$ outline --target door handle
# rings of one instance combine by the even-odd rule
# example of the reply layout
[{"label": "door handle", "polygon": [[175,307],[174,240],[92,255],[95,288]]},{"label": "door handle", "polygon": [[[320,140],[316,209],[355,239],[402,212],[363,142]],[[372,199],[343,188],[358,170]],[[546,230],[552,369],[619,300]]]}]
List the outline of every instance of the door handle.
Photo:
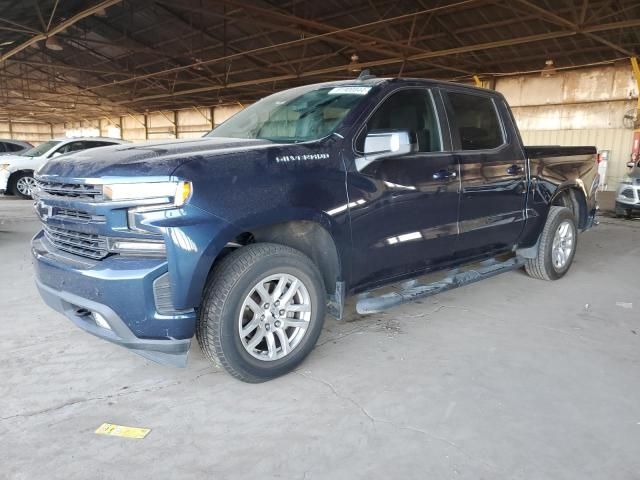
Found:
[{"label": "door handle", "polygon": [[446,180],[451,178],[455,178],[457,177],[457,173],[458,172],[444,169],[433,174],[433,179],[436,180]]},{"label": "door handle", "polygon": [[523,169],[521,166],[515,164],[508,167],[507,172],[510,175],[517,175],[521,173],[522,173]]}]

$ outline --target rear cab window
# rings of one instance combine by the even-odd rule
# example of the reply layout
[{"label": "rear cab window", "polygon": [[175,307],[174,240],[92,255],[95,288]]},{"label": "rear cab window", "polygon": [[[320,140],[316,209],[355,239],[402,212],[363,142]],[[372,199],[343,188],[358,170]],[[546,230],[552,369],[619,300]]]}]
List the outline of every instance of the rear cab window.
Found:
[{"label": "rear cab window", "polygon": [[487,95],[446,91],[447,109],[455,149],[465,151],[488,150],[496,149],[505,143],[504,130],[493,98]]}]

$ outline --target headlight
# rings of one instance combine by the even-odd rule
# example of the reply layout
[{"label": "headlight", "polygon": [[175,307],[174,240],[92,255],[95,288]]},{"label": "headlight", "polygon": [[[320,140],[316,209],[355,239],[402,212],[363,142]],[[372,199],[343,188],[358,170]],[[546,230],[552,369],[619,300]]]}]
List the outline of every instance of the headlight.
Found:
[{"label": "headlight", "polygon": [[0,164],[0,171],[4,170],[8,170],[8,169],[10,165],[11,164]]},{"label": "headlight", "polygon": [[180,182],[166,182],[115,184],[107,184],[103,186],[103,195],[106,200],[116,201],[127,200],[156,199],[162,199],[171,198],[175,206],[183,206],[192,194],[192,186],[190,182]]}]

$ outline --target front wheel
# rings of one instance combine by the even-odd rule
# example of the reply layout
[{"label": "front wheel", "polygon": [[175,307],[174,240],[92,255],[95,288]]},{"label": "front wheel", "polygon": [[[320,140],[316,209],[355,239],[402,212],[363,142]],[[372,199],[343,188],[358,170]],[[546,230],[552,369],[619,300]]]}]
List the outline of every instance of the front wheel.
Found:
[{"label": "front wheel", "polygon": [[564,276],[571,266],[574,257],[577,244],[577,230],[575,218],[571,210],[565,207],[552,206],[539,241],[537,254],[535,258],[526,260],[525,269],[528,274],[535,278],[547,280],[555,280]]},{"label": "front wheel", "polygon": [[36,182],[34,178],[32,173],[26,172],[17,175],[12,179],[12,183],[10,187],[11,193],[14,195],[24,199],[31,199],[36,186]]},{"label": "front wheel", "polygon": [[297,250],[279,244],[259,243],[242,247],[225,257],[214,269],[201,306],[196,335],[205,355],[233,376],[243,381],[253,383],[262,382],[285,374],[297,367],[312,350],[320,334],[324,320],[326,300],[323,280],[315,264],[307,257]]}]

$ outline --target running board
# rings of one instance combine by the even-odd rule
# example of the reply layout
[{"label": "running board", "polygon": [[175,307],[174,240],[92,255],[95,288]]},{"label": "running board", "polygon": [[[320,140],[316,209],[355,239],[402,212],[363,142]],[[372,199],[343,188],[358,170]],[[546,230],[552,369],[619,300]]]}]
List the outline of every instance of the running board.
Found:
[{"label": "running board", "polygon": [[447,278],[431,283],[421,283],[417,281],[409,282],[406,287],[389,293],[361,298],[356,305],[356,312],[362,315],[380,312],[404,303],[410,302],[473,283],[506,272],[519,268],[527,261],[523,257],[515,256],[505,261],[489,260],[481,263],[479,267],[460,272],[458,269],[452,270]]}]

